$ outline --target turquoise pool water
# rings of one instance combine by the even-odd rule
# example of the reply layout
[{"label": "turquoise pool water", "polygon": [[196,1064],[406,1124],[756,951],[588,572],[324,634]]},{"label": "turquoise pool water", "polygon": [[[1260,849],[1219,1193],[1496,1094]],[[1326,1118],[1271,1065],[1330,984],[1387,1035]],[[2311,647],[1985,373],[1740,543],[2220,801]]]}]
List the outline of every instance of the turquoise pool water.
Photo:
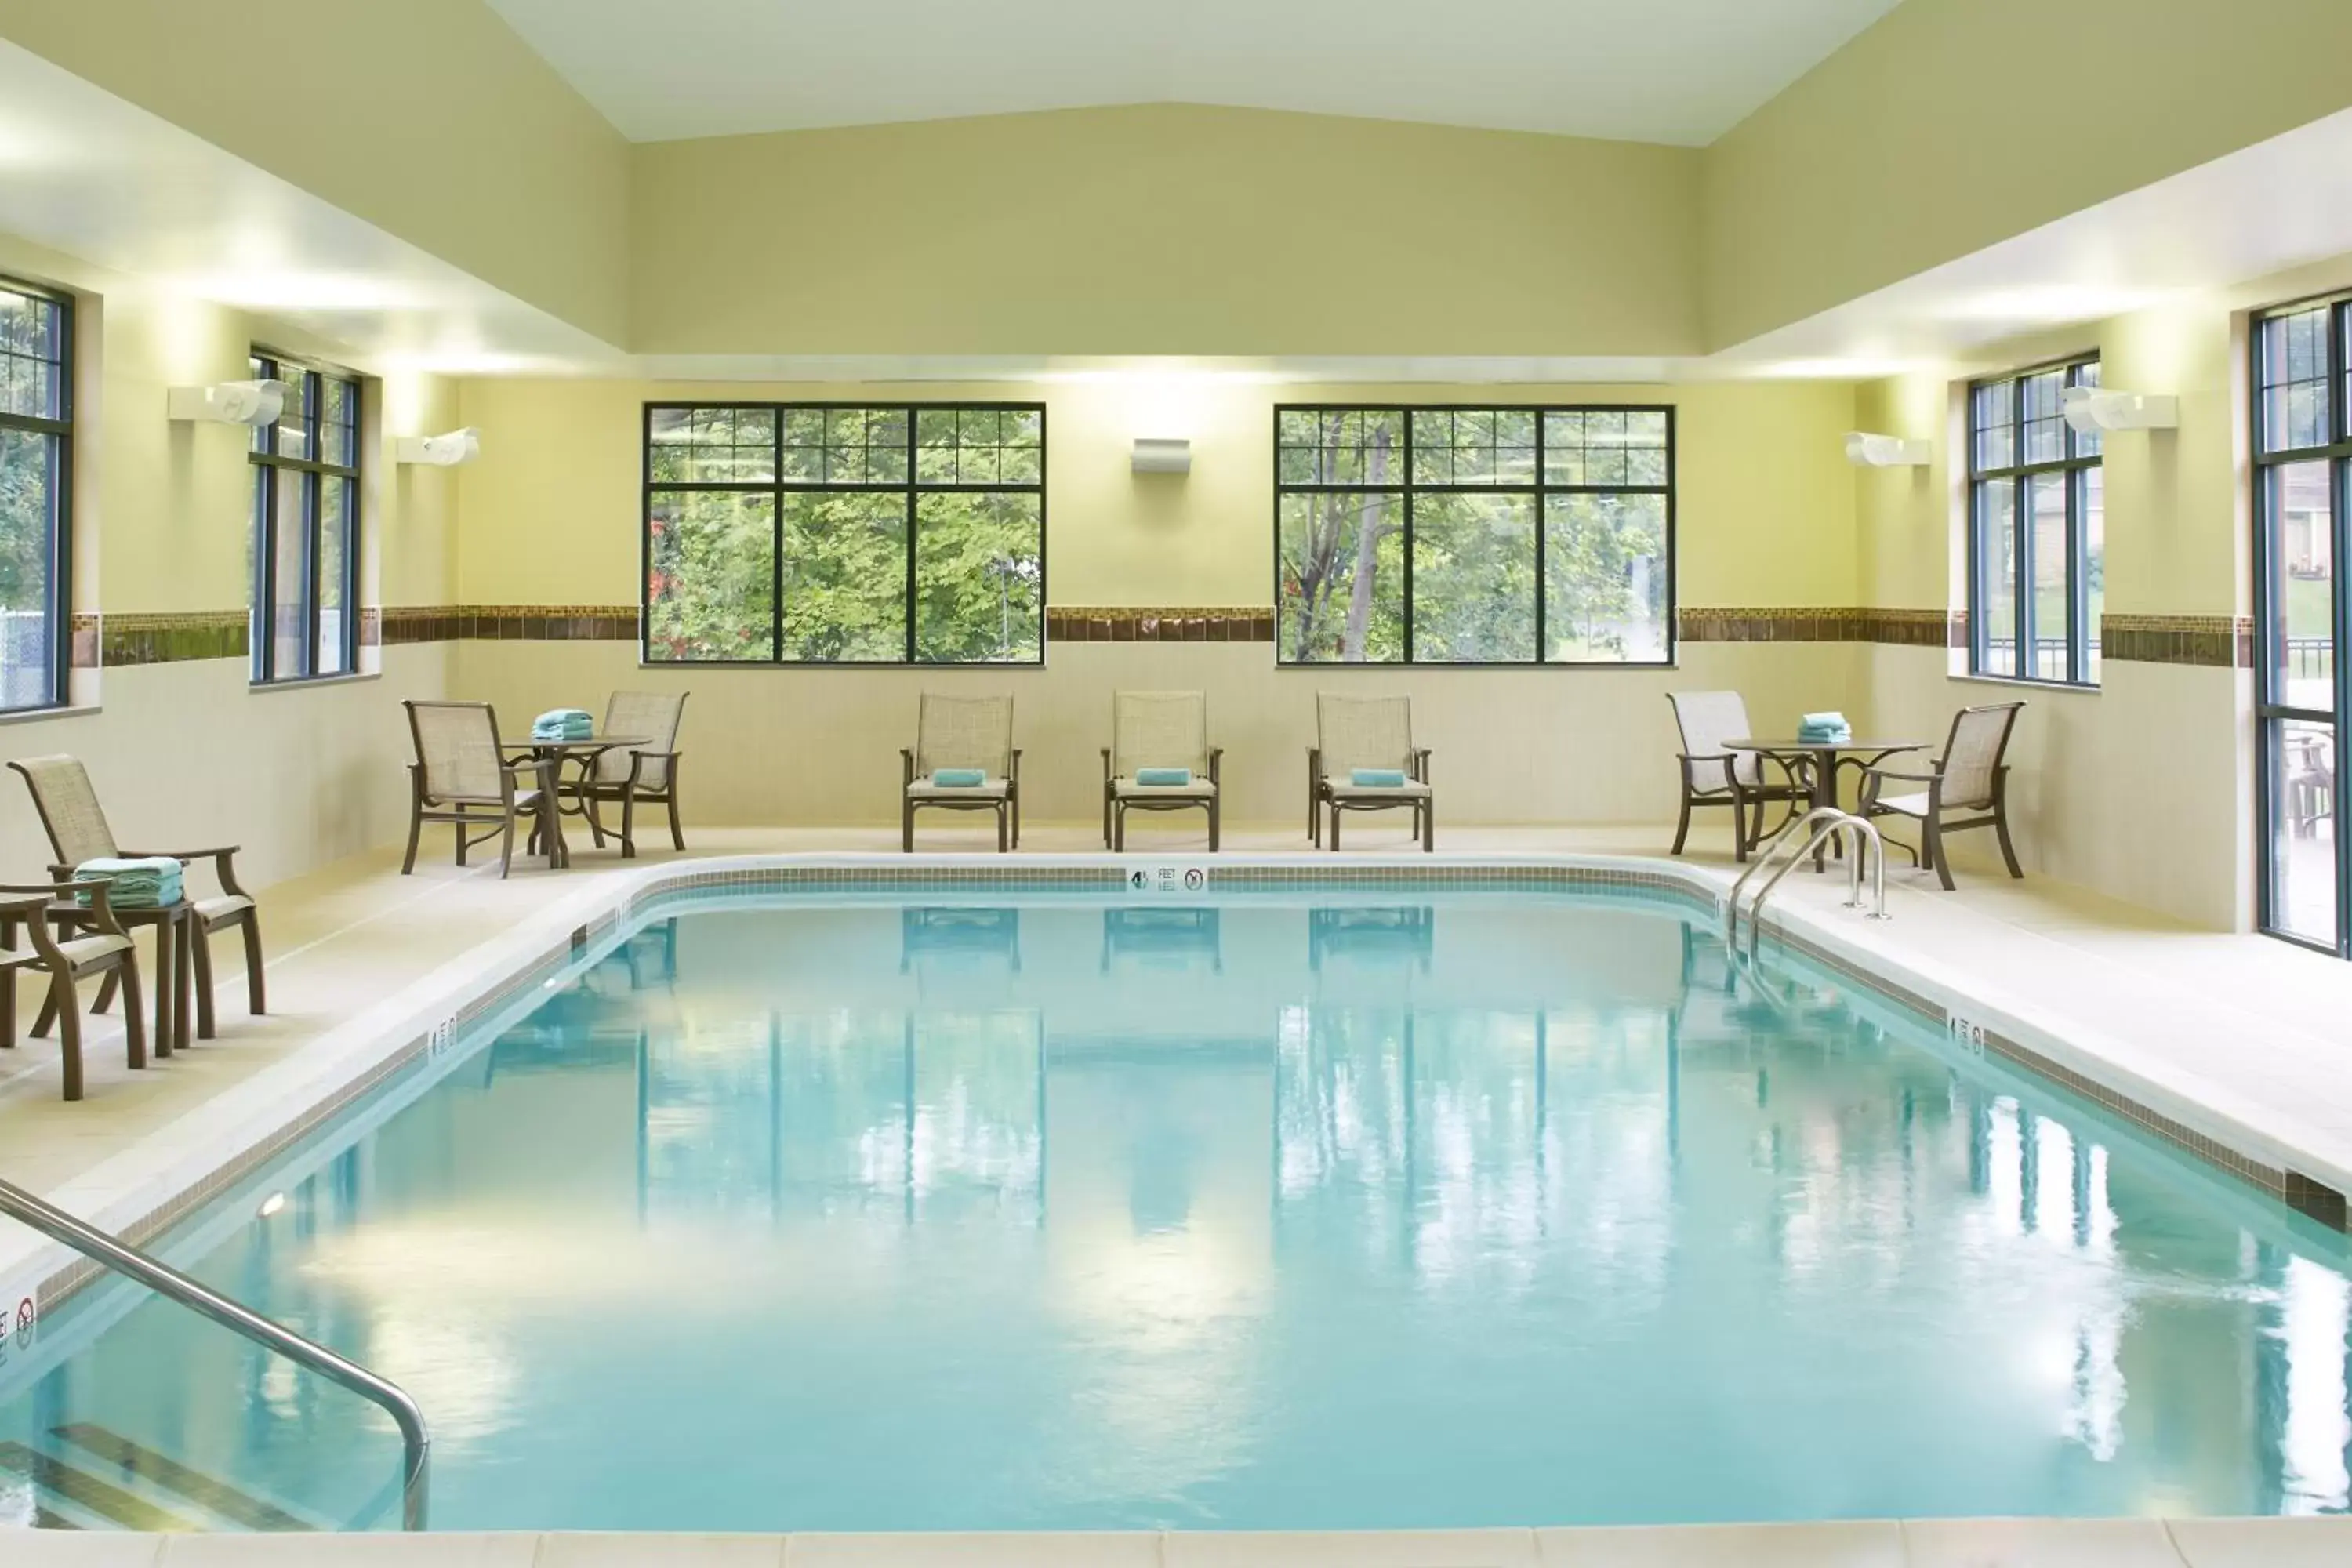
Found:
[{"label": "turquoise pool water", "polygon": [[[520,1025],[454,1049],[187,1228],[174,1254],[203,1278],[404,1384],[435,1426],[434,1526],[747,1529],[1333,1528],[1979,1514],[2272,1513],[2346,1508],[2347,1289],[2344,1239],[1801,967],[1733,968],[1705,922],[1655,901],[1470,892],[1116,904],[1068,897],[726,904],[656,921],[556,989]],[[168,1305],[101,1289],[57,1314],[0,1369],[0,1519],[102,1521],[128,1498],[190,1523],[357,1523],[385,1504],[397,1444],[374,1410]]]}]

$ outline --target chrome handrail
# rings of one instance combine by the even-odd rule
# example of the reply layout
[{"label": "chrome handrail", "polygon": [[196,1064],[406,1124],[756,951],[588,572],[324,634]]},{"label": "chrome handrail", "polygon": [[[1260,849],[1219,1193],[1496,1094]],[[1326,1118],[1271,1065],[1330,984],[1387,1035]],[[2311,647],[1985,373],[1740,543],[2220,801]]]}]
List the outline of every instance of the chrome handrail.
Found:
[{"label": "chrome handrail", "polygon": [[1725,936],[1727,943],[1736,938],[1740,898],[1750,880],[1772,865],[1783,847],[1803,837],[1803,846],[1797,851],[1799,857],[1811,849],[1813,839],[1809,836],[1817,823],[1843,818],[1847,815],[1835,806],[1820,806],[1784,823],[1765,846],[1758,857],[1735,881],[1726,905]]},{"label": "chrome handrail", "polygon": [[0,1180],[0,1210],[48,1237],[333,1382],[385,1410],[398,1428],[404,1444],[403,1529],[416,1531],[425,1529],[430,1439],[421,1410],[403,1389],[370,1371],[228,1299],[147,1254],[139,1251],[17,1186]]},{"label": "chrome handrail", "polygon": [[[1737,953],[1741,895],[1754,878],[1769,869],[1772,872],[1748,905],[1749,956],[1753,955],[1760,941],[1762,910],[1768,899],[1792,868],[1823,844],[1834,844],[1845,854],[1842,837],[1850,832],[1854,836],[1849,860],[1848,908],[1861,908],[1861,880],[1865,858],[1872,862],[1875,907],[1869,919],[1887,920],[1885,900],[1885,848],[1882,835],[1866,818],[1832,806],[1820,806],[1783,826],[1756,861],[1736,881],[1725,905],[1726,946]],[[1790,843],[1800,844],[1794,854],[1781,859],[1780,851]]]}]

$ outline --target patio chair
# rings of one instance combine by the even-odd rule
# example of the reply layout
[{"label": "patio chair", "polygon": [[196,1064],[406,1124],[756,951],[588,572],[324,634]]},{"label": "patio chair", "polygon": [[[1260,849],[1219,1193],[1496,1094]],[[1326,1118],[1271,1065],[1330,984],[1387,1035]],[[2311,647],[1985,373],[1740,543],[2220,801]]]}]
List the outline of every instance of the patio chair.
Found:
[{"label": "patio chair", "polygon": [[[1132,809],[1157,811],[1205,809],[1210,852],[1218,851],[1221,835],[1220,773],[1222,748],[1208,745],[1205,695],[1199,692],[1118,692],[1114,695],[1113,745],[1102,750],[1104,778],[1104,840],[1107,847],[1123,851],[1126,814]],[[1141,770],[1188,769],[1191,777],[1184,783],[1143,784],[1139,779]]]},{"label": "patio chair", "polygon": [[[913,852],[916,812],[919,808],[992,811],[995,814],[1000,854],[1018,846],[1020,837],[1019,750],[1013,746],[1013,700],[1009,697],[954,697],[926,693],[920,699],[917,746],[903,750],[902,848]],[[940,784],[935,776],[941,772],[977,773],[977,784]]]},{"label": "patio chair", "polygon": [[[409,765],[412,784],[412,820],[401,874],[412,874],[423,826],[428,822],[454,825],[456,865],[464,867],[469,847],[497,833],[501,838],[501,879],[509,874],[517,824],[527,815],[538,815],[547,804],[533,763],[508,761],[500,746],[493,707],[482,702],[405,700],[416,760]],[[533,778],[528,786],[522,781],[527,771]]]},{"label": "patio chair", "polygon": [[[240,931],[245,958],[249,1015],[261,1016],[267,1011],[264,956],[256,900],[239,883],[233,861],[239,846],[177,850],[121,848],[112,834],[84,765],[74,756],[59,754],[11,761],[8,766],[25,779],[54,853],[49,873],[58,882],[71,880],[75,868],[91,859],[109,858],[169,858],[187,865],[208,858],[213,864],[219,893],[193,899],[188,942],[195,992],[196,1033],[208,1039],[215,1034],[211,937],[232,929]],[[104,1012],[116,986],[110,979],[102,988],[94,1010]],[[171,984],[170,976],[157,976],[158,986]]]},{"label": "patio chair", "polygon": [[[1330,849],[1340,848],[1340,821],[1343,812],[1403,808],[1412,810],[1423,851],[1433,852],[1433,793],[1430,780],[1430,750],[1412,745],[1409,698],[1401,697],[1363,698],[1326,692],[1318,694],[1318,745],[1308,752],[1310,789],[1310,837],[1317,845],[1322,844],[1322,816],[1328,810]],[[1358,784],[1354,777],[1359,769],[1397,774],[1397,783]]]},{"label": "patio chair", "polygon": [[[58,1025],[64,1100],[85,1098],[78,982],[99,973],[110,987],[118,981],[124,998],[127,1059],[131,1068],[144,1068],[147,1057],[144,1009],[134,943],[110,910],[106,884],[100,882],[78,885],[68,879],[54,884],[0,884],[0,1047],[16,1048],[17,975],[40,972],[48,978],[47,1006],[38,1034],[52,1016]],[[62,904],[87,888],[90,902],[73,910],[69,918],[89,933],[60,941],[51,928]],[[15,933],[20,926],[30,933],[30,952],[15,949]]]},{"label": "patio chair", "polygon": [[[2005,751],[2022,701],[1963,709],[1955,716],[1942,757],[1933,762],[1927,773],[1909,773],[1877,765],[1864,772],[1860,805],[1865,817],[1901,816],[1919,823],[1919,847],[1900,845],[1923,869],[1935,869],[1945,890],[1956,889],[1942,841],[1948,834],[1987,826],[1994,827],[2002,856],[2012,879],[2024,876],[2014,852],[2007,817]],[[1884,793],[1887,782],[1922,784],[1926,790],[1892,797]]]},{"label": "patio chair", "polygon": [[1682,855],[1694,809],[1728,805],[1733,811],[1735,859],[1745,862],[1750,849],[1764,837],[1764,817],[1769,805],[1784,805],[1790,818],[1799,814],[1812,797],[1808,762],[1727,750],[1727,742],[1753,736],[1742,697],[1735,690],[1667,693],[1683,744],[1677,761],[1680,773],[1680,813],[1671,855]]},{"label": "patio chair", "polygon": [[560,794],[580,805],[596,846],[602,847],[607,836],[601,819],[600,804],[618,803],[621,808],[620,839],[623,858],[635,858],[634,811],[638,802],[666,806],[674,848],[685,851],[678,811],[677,777],[681,755],[676,745],[688,693],[615,691],[609,700],[602,734],[641,737],[643,744],[625,751],[616,749],[598,752],[580,777],[562,785]]}]

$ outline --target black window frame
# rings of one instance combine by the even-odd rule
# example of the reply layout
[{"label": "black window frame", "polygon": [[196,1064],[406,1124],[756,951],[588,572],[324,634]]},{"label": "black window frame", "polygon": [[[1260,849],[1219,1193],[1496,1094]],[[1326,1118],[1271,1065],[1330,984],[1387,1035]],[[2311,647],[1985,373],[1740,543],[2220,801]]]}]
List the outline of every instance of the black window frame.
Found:
[{"label": "black window frame", "polygon": [[[2347,844],[2341,797],[2334,801],[2335,942],[2324,942],[2290,929],[2281,922],[2273,802],[2276,775],[2276,737],[2290,723],[2329,726],[2335,779],[2342,781],[2352,760],[2352,693],[2344,666],[2346,650],[2352,647],[2352,615],[2343,574],[2347,545],[2352,543],[2352,293],[2307,298],[2257,311],[2248,321],[2250,463],[2253,527],[2253,656],[2255,663],[2257,925],[2263,934],[2338,958],[2352,958],[2352,842]],[[2273,681],[2288,657],[2284,616],[2273,614],[2270,574],[2278,543],[2272,474],[2288,466],[2316,461],[2329,464],[2333,706],[2319,710],[2284,701]],[[2326,438],[2317,445],[2271,449],[2266,392],[2294,381],[2266,382],[2266,325],[2316,310],[2326,311],[2326,365],[2316,383],[2327,397]]]},{"label": "black window frame", "polygon": [[[1677,412],[1675,405],[1649,403],[1410,403],[1386,402],[1277,404],[1273,410],[1272,587],[1276,664],[1279,668],[1556,669],[1657,669],[1675,668],[1678,659]],[[1416,659],[1413,656],[1413,496],[1440,493],[1460,495],[1528,495],[1534,500],[1535,577],[1532,658],[1521,660]],[[1298,659],[1289,657],[1283,636],[1282,499],[1288,494],[1391,493],[1400,494],[1402,520],[1402,658],[1392,660]],[[1656,494],[1664,497],[1664,559],[1663,655],[1655,659],[1570,659],[1548,658],[1547,500],[1550,496],[1576,494]],[[1384,485],[1284,482],[1281,469],[1282,424],[1285,414],[1353,413],[1399,414],[1402,437],[1399,482]],[[1532,479],[1524,483],[1434,484],[1414,480],[1412,429],[1416,414],[1526,414],[1532,416],[1534,437]],[[1591,413],[1655,414],[1664,416],[1665,479],[1662,484],[1560,484],[1547,479],[1546,416]]]},{"label": "black window frame", "polygon": [[[277,449],[279,421],[256,429],[247,452],[255,489],[249,504],[253,551],[247,679],[256,687],[344,679],[359,674],[364,398],[364,380],[355,373],[257,346],[248,354],[253,377],[289,383],[289,409],[301,410],[308,457],[282,456]],[[304,624],[300,668],[290,672],[278,668],[275,629],[278,593],[277,543],[282,525],[279,473],[300,472],[307,516],[300,609]],[[346,480],[350,511],[342,554],[341,619],[337,650],[341,667],[320,671],[323,538],[327,523],[323,503],[327,478]],[[331,380],[349,387],[351,464],[328,462],[323,456],[325,383]]]},{"label": "black window frame", "polygon": [[[1048,646],[1049,517],[1046,478],[1051,447],[1046,405],[1035,400],[824,400],[704,399],[646,401],[642,409],[639,593],[639,659],[642,666],[862,670],[988,668],[1017,670],[1045,668]],[[784,495],[791,494],[903,493],[907,506],[903,657],[897,659],[811,659],[781,658],[784,644]],[[969,660],[917,657],[919,537],[917,501],[922,494],[1034,494],[1038,510],[1037,651],[1034,658]],[[690,491],[765,495],[772,498],[770,657],[749,658],[658,658],[654,652],[652,586],[654,499],[657,493]],[[905,480],[835,483],[784,479],[785,416],[793,412],[905,411],[907,428]],[[922,413],[953,412],[1034,413],[1038,431],[1036,480],[1013,483],[943,483],[918,479],[919,426]],[[747,481],[656,481],[654,476],[654,423],[656,413],[758,409],[774,415],[771,479]]]},{"label": "black window frame", "polygon": [[[22,704],[0,704],[0,712],[32,713],[65,708],[71,702],[73,535],[72,519],[75,484],[76,301],[70,294],[0,274],[0,290],[45,303],[57,313],[58,357],[49,363],[58,377],[57,417],[0,411],[0,427],[35,435],[53,441],[52,473],[55,490],[51,517],[45,613],[47,616],[49,693],[45,700]],[[7,360],[18,356],[0,355],[0,375],[5,373]]]},{"label": "black window frame", "polygon": [[[2103,647],[2098,627],[2090,624],[2088,554],[2084,474],[2104,469],[2104,438],[2078,432],[2058,416],[2064,441],[2059,458],[2028,462],[2026,383],[2053,373],[2063,373],[2063,389],[2097,384],[2103,354],[2092,350],[1969,383],[1964,437],[1967,447],[1969,672],[1972,678],[2094,691],[2101,685],[2092,661]],[[2029,503],[2033,480],[2053,473],[2064,476],[2067,625],[2064,638],[2067,674],[2062,678],[2038,674],[2041,627],[2034,626],[2034,543]],[[1993,630],[1985,614],[1993,534],[1986,526],[1990,485],[2008,480],[2017,546],[2011,577],[2012,623],[2009,627],[2016,667],[2008,672],[1988,667]],[[2010,394],[2010,462],[1999,465],[1983,464],[1982,436],[1993,426],[1979,424],[1979,405],[1986,393],[2005,386]]]}]

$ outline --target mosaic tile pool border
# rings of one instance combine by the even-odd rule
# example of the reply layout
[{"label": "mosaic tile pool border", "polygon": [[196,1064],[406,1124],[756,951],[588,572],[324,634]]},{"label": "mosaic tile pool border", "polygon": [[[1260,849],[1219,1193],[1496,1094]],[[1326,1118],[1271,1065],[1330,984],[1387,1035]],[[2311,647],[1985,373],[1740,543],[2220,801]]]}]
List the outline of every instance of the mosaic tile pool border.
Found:
[{"label": "mosaic tile pool border", "polygon": [[[868,891],[993,889],[1002,891],[1116,890],[1125,888],[1130,868],[1111,863],[1049,866],[732,863],[706,868],[664,868],[620,890],[617,900],[458,1004],[449,1020],[453,1034],[466,1032],[537,987],[608,934],[683,895],[723,889],[778,889]],[[1694,873],[1638,865],[1440,862],[1374,865],[1210,865],[1209,891],[1293,888],[1570,890],[1625,888],[1658,894],[1689,909],[1719,910],[1720,889]],[[2348,1228],[2346,1194],[2300,1172],[2249,1156],[2008,1036],[1987,1029],[1986,1051],[2119,1117],[2200,1161],[2336,1230]],[[145,1245],[432,1053],[433,1031],[415,1035],[255,1144],[228,1154],[213,1171],[119,1230],[131,1246]],[[1846,958],[1775,916],[1765,922],[1768,942],[1874,992],[1934,1027],[1947,1016],[1944,1006],[1898,981]],[[105,1272],[100,1265],[78,1258],[44,1278],[34,1294],[45,1315]]]}]

